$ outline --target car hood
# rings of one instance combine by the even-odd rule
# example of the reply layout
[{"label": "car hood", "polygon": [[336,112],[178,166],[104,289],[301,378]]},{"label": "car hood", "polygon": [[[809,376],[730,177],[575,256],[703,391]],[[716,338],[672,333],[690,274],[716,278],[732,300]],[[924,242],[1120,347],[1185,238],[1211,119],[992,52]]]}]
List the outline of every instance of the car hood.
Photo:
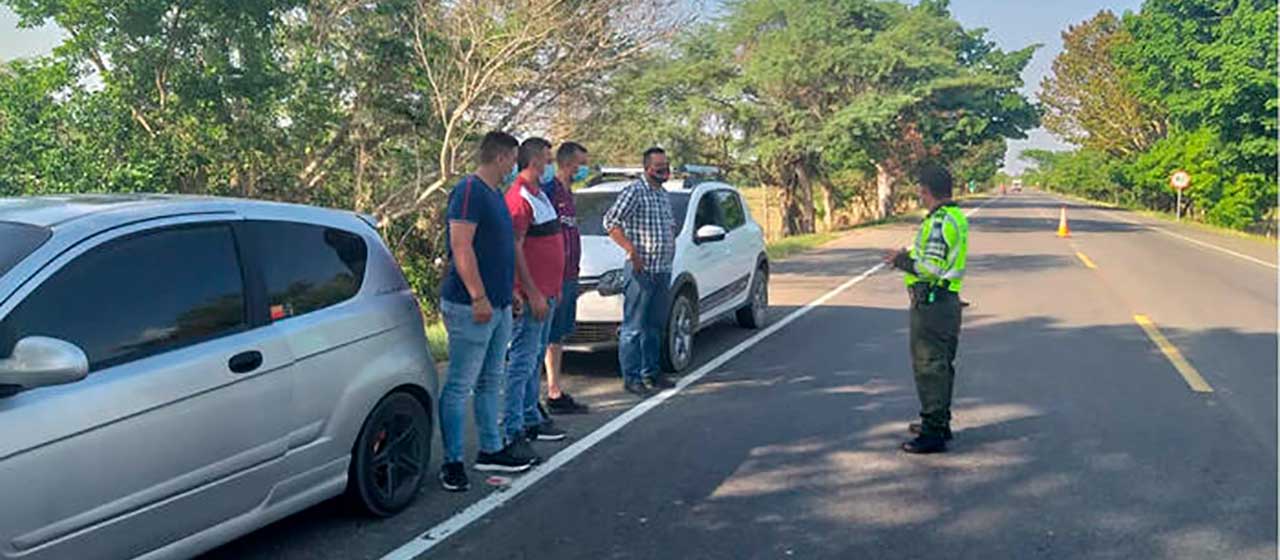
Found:
[{"label": "car hood", "polygon": [[597,277],[608,271],[623,268],[626,259],[626,255],[619,246],[606,236],[581,236],[582,256],[580,263],[580,277],[585,278]]}]

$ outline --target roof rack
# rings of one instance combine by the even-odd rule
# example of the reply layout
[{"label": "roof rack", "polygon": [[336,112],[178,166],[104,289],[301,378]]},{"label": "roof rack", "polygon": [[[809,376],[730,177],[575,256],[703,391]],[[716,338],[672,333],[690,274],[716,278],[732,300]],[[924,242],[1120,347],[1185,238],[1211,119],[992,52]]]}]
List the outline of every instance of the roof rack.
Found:
[{"label": "roof rack", "polygon": [[685,177],[682,185],[684,189],[691,189],[700,184],[713,181],[723,181],[723,172],[719,167],[707,165],[685,164],[678,169]]},{"label": "roof rack", "polygon": [[[683,177],[683,189],[691,189],[702,183],[723,180],[723,172],[719,167],[707,165],[686,164],[676,168],[676,173]],[[588,181],[588,185],[596,185],[607,182],[640,178],[644,176],[644,168],[637,166],[599,166]]]}]

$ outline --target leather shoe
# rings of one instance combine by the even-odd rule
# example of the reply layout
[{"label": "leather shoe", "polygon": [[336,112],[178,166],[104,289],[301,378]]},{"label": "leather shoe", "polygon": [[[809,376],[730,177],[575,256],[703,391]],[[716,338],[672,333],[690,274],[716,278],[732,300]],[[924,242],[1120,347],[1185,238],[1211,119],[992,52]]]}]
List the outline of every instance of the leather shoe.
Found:
[{"label": "leather shoe", "polygon": [[901,447],[904,452],[912,454],[929,454],[945,452],[947,449],[945,440],[941,436],[931,435],[921,435],[914,439],[903,443]]},{"label": "leather shoe", "polygon": [[[922,432],[922,424],[918,422],[909,423],[908,432],[914,435],[920,435]],[[945,441],[950,441],[954,438],[951,430],[949,427],[944,429],[942,436]]]},{"label": "leather shoe", "polygon": [[647,384],[642,381],[626,381],[623,388],[626,392],[642,398],[649,398],[653,393]]},{"label": "leather shoe", "polygon": [[646,385],[648,385],[652,391],[663,390],[673,388],[677,385],[664,375],[655,375],[655,376],[646,380]]}]

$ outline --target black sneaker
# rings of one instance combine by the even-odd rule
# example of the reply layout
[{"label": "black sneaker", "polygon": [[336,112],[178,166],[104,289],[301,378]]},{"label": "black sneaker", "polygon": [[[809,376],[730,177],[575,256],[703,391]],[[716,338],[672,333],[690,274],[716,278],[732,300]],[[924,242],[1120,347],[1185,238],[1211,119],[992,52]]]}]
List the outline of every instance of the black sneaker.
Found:
[{"label": "black sneaker", "polygon": [[439,479],[442,486],[446,491],[455,492],[466,492],[469,488],[469,481],[463,463],[460,462],[444,463],[439,475]]},{"label": "black sneaker", "polygon": [[[922,424],[917,422],[909,423],[908,430],[910,434],[919,435],[922,433]],[[953,440],[953,433],[949,427],[942,430],[942,436],[944,440],[949,441]]]},{"label": "black sneaker", "polygon": [[530,444],[530,440],[526,437],[514,441],[508,446],[513,457],[517,459],[530,461],[533,466],[542,463],[542,457],[535,452]]},{"label": "black sneaker", "polygon": [[649,386],[644,381],[626,381],[623,388],[626,392],[642,398],[649,398],[653,393]]},{"label": "black sneaker", "polygon": [[674,388],[677,385],[664,375],[658,374],[646,380],[645,382],[652,390],[657,391]]},{"label": "black sneaker", "polygon": [[565,431],[557,428],[551,420],[547,420],[540,425],[528,428],[527,432],[529,441],[559,441],[564,439],[568,436]]},{"label": "black sneaker", "polygon": [[945,452],[947,449],[946,442],[942,436],[938,435],[921,435],[914,439],[903,443],[901,447],[904,452],[912,454],[929,454]]},{"label": "black sneaker", "polygon": [[589,413],[589,406],[576,402],[570,394],[566,392],[562,392],[560,397],[555,399],[549,398],[546,401],[546,409],[550,412],[557,415],[576,414],[584,414]]},{"label": "black sneaker", "polygon": [[529,457],[518,457],[511,451],[516,444],[514,443],[495,453],[479,452],[474,468],[479,471],[492,472],[518,473],[528,471],[534,464],[533,459]]}]

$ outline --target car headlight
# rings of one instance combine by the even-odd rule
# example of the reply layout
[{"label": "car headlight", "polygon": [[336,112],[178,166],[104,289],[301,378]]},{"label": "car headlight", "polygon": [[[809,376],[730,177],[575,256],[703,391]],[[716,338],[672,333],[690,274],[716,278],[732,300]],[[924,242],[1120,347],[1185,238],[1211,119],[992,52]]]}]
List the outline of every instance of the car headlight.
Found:
[{"label": "car headlight", "polygon": [[597,290],[601,296],[610,296],[620,294],[625,290],[625,285],[626,279],[623,269],[615,269],[604,273],[600,276],[597,288]]}]

